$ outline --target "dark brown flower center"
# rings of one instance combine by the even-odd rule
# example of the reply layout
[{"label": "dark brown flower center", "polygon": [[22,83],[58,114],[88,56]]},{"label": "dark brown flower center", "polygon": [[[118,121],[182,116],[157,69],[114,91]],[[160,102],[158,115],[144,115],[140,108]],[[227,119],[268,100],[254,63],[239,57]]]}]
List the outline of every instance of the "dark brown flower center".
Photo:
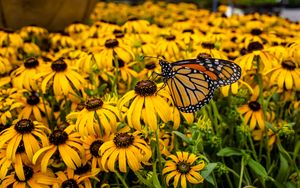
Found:
[{"label": "dark brown flower center", "polygon": [[134,138],[134,136],[132,135],[127,134],[129,133],[117,133],[114,138],[113,141],[118,148],[126,148],[133,144]]},{"label": "dark brown flower center", "polygon": [[78,104],[76,108],[76,111],[80,111],[84,109],[85,108],[85,104],[86,103],[82,102]]},{"label": "dark brown flower center", "polygon": [[24,173],[25,177],[25,180],[20,180],[16,173],[15,174],[14,176],[17,181],[20,182],[26,182],[31,179],[34,173],[33,169],[30,167],[24,165],[23,168]]},{"label": "dark brown flower center", "polygon": [[214,44],[212,43],[207,42],[203,42],[201,45],[203,48],[208,49],[213,49],[214,48]]},{"label": "dark brown flower center", "polygon": [[172,41],[176,39],[176,36],[174,35],[169,35],[165,36],[165,39],[168,41]]},{"label": "dark brown flower center", "polygon": [[135,21],[139,19],[136,17],[132,17],[127,20],[129,21]]},{"label": "dark brown flower center", "polygon": [[35,58],[29,58],[25,60],[24,64],[25,68],[29,68],[28,69],[37,67],[39,65],[39,61]]},{"label": "dark brown flower center", "polygon": [[254,52],[252,51],[262,50],[263,49],[263,45],[259,42],[252,42],[248,45],[248,49],[247,47],[248,52]]},{"label": "dark brown flower center", "polygon": [[91,99],[86,102],[85,104],[85,108],[90,111],[94,111],[102,107],[103,105],[103,101],[101,99],[97,98],[93,99]]},{"label": "dark brown flower center", "polygon": [[113,31],[113,35],[114,34],[116,38],[123,38],[124,36],[124,32],[121,30],[116,29]]},{"label": "dark brown flower center", "polygon": [[118,40],[114,39],[109,39],[105,41],[105,47],[109,48],[113,48],[118,46],[119,44]]},{"label": "dark brown flower center", "polygon": [[191,168],[189,163],[182,161],[184,162],[179,162],[177,165],[177,169],[181,174],[185,174],[189,173],[189,172]]},{"label": "dark brown flower center", "polygon": [[256,101],[252,101],[248,103],[249,108],[253,111],[257,111],[261,109],[261,108],[260,104]]},{"label": "dark brown flower center", "polygon": [[21,134],[29,133],[34,129],[34,125],[32,121],[28,119],[22,119],[20,120],[16,123],[14,127],[17,132]]},{"label": "dark brown flower center", "polygon": [[189,33],[194,34],[194,33],[193,29],[185,29],[181,32],[184,33]]},{"label": "dark brown flower center", "polygon": [[144,80],[140,81],[136,84],[135,89],[136,94],[140,95],[141,96],[148,96],[152,95],[157,91],[157,87],[155,83],[153,81],[149,80]]},{"label": "dark brown flower center", "polygon": [[62,72],[66,70],[67,66],[66,62],[62,59],[64,58],[61,58],[57,60],[53,62],[52,62],[51,66],[52,70],[56,71],[57,72]]},{"label": "dark brown flower center", "polygon": [[149,70],[152,70],[156,68],[156,64],[153,62],[151,63],[149,63],[145,65],[145,68]]},{"label": "dark brown flower center", "polygon": [[59,130],[63,130],[62,131],[67,128],[67,127],[71,124],[65,121],[61,123],[57,126]]},{"label": "dark brown flower center", "polygon": [[31,95],[29,95],[26,101],[27,101],[27,104],[32,105],[32,106],[37,105],[40,101],[38,94],[36,92],[32,92]]},{"label": "dark brown flower center", "polygon": [[284,69],[290,70],[294,70],[296,67],[295,63],[294,62],[290,60],[285,60],[287,61],[283,61],[281,64]]},{"label": "dark brown flower center", "polygon": [[74,172],[75,174],[79,175],[89,172],[91,170],[91,166],[87,163],[83,166],[79,167],[78,166]]},{"label": "dark brown flower center", "polygon": [[71,179],[67,179],[69,180],[66,180],[62,183],[61,188],[79,188],[79,186],[76,181],[77,180]]},{"label": "dark brown flower center", "polygon": [[53,133],[50,134],[49,139],[50,143],[54,144],[55,145],[60,145],[65,143],[68,139],[68,134],[62,130],[54,130]]},{"label": "dark brown flower center", "polygon": [[[125,66],[125,62],[121,59],[118,58],[117,61],[119,69],[120,68],[124,67]],[[116,62],[113,58],[112,62],[114,67],[118,67],[116,65]]]},{"label": "dark brown flower center", "polygon": [[244,55],[247,54],[247,49],[246,48],[242,48],[240,51],[240,55]]},{"label": "dark brown flower center", "polygon": [[253,29],[251,31],[252,36],[253,35],[258,35],[262,34],[262,30],[257,28]]},{"label": "dark brown flower center", "polygon": [[202,59],[211,58],[212,56],[210,54],[206,53],[200,53],[197,55],[197,59]]},{"label": "dark brown flower center", "polygon": [[99,153],[99,149],[104,142],[100,140],[97,140],[93,142],[90,147],[90,153],[95,157],[100,157]]}]

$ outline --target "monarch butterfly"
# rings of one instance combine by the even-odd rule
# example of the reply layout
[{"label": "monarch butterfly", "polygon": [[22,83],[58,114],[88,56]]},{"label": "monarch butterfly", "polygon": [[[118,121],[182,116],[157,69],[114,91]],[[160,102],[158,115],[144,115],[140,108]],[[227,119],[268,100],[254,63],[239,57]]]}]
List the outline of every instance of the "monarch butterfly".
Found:
[{"label": "monarch butterfly", "polygon": [[236,64],[230,61],[225,60],[221,59],[216,59],[208,57],[202,56],[204,57],[198,56],[197,59],[193,59],[183,60],[172,63],[170,63],[164,60],[159,60],[159,64],[161,65],[161,75],[165,84],[168,85],[171,95],[176,106],[180,111],[188,113],[192,113],[198,111],[199,109],[210,101],[216,88],[234,83],[241,77],[241,68]]}]

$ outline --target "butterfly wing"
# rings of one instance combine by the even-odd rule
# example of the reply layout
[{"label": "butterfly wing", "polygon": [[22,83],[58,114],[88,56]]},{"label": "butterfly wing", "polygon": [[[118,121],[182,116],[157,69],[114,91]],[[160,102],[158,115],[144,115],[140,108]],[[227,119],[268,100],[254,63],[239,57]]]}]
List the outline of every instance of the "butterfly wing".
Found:
[{"label": "butterfly wing", "polygon": [[204,73],[194,69],[184,67],[179,65],[180,66],[172,66],[172,72],[175,72],[174,76],[170,78],[166,81],[170,91],[172,97],[175,104],[179,110],[185,112],[190,113],[198,111],[200,108],[209,102],[213,95],[214,89],[215,89],[214,82]]},{"label": "butterfly wing", "polygon": [[192,59],[174,62],[172,65],[175,66],[181,66],[197,70],[204,73],[210,77],[210,79],[214,81],[215,86],[219,87],[222,86],[228,85],[233,83],[240,79],[241,75],[241,68],[236,64],[230,61],[220,59],[208,58],[200,58],[198,59]]}]

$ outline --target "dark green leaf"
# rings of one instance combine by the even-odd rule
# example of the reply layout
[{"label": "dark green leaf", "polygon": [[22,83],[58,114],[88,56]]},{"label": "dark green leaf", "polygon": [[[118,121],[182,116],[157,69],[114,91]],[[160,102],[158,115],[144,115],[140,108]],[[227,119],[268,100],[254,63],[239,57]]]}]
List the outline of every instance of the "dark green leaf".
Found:
[{"label": "dark green leaf", "polygon": [[239,149],[231,147],[227,147],[222,149],[217,153],[217,156],[226,157],[237,155],[238,156],[244,155],[243,154]]},{"label": "dark green leaf", "polygon": [[213,179],[211,175],[212,171],[216,168],[217,164],[218,163],[208,163],[203,171],[201,171],[201,175],[202,175],[204,179],[213,185],[215,185]]},{"label": "dark green leaf", "polygon": [[279,152],[280,164],[278,172],[276,179],[279,182],[285,182],[287,180],[289,172],[289,165],[287,159],[280,153]]},{"label": "dark green leaf", "polygon": [[248,166],[258,175],[262,178],[265,179],[267,179],[268,175],[265,169],[261,164],[256,161],[252,159],[251,158],[248,162]]},{"label": "dark green leaf", "polygon": [[188,144],[193,144],[193,141],[184,134],[180,132],[176,131],[172,131],[173,133],[179,137],[185,142]]}]

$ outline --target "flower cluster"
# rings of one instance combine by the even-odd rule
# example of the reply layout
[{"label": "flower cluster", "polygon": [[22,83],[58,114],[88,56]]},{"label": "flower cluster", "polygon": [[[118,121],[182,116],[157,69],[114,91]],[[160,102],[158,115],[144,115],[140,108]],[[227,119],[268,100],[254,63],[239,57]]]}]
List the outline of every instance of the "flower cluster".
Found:
[{"label": "flower cluster", "polygon": [[[249,186],[266,187],[266,180],[271,180],[275,187],[279,183],[299,185],[300,172],[296,164],[300,160],[295,146],[299,131],[300,77],[300,24],[277,16],[255,13],[244,15],[234,15],[227,17],[222,6],[217,12],[200,9],[195,5],[183,3],[175,4],[161,2],[155,3],[148,1],[143,4],[135,6],[120,4],[99,2],[91,16],[92,24],[75,23],[68,26],[61,33],[53,33],[36,26],[28,26],[16,31],[0,29],[0,187],[96,187],[109,185],[116,188],[122,184],[125,187],[145,185],[151,187],[167,186],[184,187],[201,184],[222,185],[219,187],[234,187]],[[232,60],[242,68],[242,78],[234,84],[223,87],[216,91],[212,101],[195,114],[184,113],[177,109],[168,88],[160,77],[159,57],[172,62],[184,59],[194,59],[203,57]],[[240,156],[241,165],[234,162]],[[225,160],[234,155],[235,160]],[[281,170],[286,170],[284,174],[278,174]],[[289,163],[291,169],[284,168]],[[242,174],[240,169],[247,169]],[[295,150],[295,155],[289,155]]]}]

